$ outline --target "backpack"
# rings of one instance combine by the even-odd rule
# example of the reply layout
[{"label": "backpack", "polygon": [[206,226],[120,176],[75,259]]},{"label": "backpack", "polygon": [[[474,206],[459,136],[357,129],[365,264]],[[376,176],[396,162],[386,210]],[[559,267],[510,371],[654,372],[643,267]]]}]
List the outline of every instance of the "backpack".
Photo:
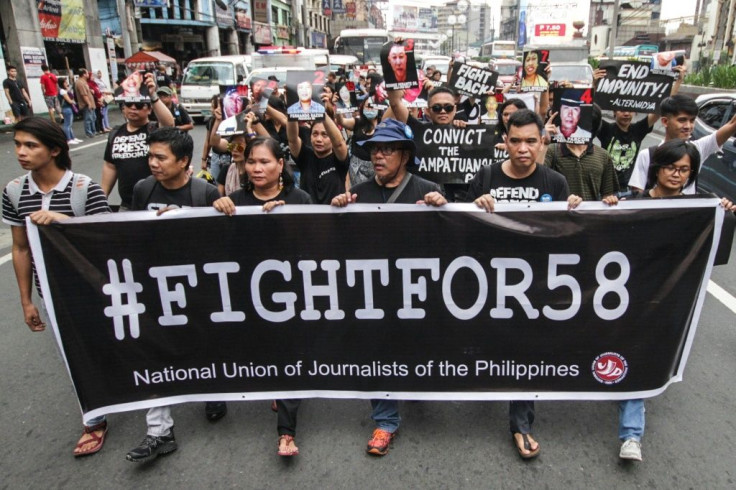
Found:
[{"label": "backpack", "polygon": [[[88,190],[91,179],[86,175],[74,173],[72,177],[72,188],[70,198],[70,203],[75,217],[81,216],[85,216],[86,212],[86,206]],[[10,182],[6,187],[7,194],[14,209],[17,211],[19,206],[20,198],[23,189],[28,178],[28,173]]]},{"label": "backpack", "polygon": [[[212,185],[202,178],[190,178],[191,184],[190,188],[192,204],[192,207],[208,207],[207,194],[208,188]],[[150,176],[139,182],[140,190],[141,195],[146,196],[144,201],[147,205],[158,182],[153,176]]]}]

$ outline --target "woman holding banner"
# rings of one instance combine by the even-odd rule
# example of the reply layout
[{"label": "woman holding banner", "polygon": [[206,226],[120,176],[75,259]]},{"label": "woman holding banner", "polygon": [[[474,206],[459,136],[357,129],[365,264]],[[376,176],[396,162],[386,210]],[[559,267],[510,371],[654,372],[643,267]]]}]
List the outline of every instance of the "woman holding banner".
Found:
[{"label": "woman holding banner", "polygon": [[[212,204],[215,209],[229,216],[236,214],[236,206],[262,206],[263,212],[269,212],[275,207],[290,204],[312,204],[309,194],[295,187],[293,177],[285,163],[285,155],[277,141],[268,137],[257,137],[249,143],[244,158],[245,181],[244,186],[227,196],[219,199]],[[301,400],[297,399],[276,400],[277,413],[278,455],[286,457],[298,455],[299,450],[294,441],[298,410]]]}]

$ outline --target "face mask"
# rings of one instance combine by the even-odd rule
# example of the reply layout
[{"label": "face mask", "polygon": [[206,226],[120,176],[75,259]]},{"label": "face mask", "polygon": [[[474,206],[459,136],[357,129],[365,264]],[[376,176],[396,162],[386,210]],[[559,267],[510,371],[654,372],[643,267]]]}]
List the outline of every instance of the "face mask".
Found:
[{"label": "face mask", "polygon": [[378,115],[378,110],[364,110],[363,113],[365,117],[369,120],[371,120],[375,119]]}]

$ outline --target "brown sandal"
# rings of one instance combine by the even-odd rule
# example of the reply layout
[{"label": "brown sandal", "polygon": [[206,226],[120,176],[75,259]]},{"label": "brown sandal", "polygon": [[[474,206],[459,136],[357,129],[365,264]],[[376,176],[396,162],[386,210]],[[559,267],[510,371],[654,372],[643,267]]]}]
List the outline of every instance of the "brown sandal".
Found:
[{"label": "brown sandal", "polygon": [[[539,454],[541,447],[536,440],[537,445],[536,449],[532,450],[531,445],[529,438],[529,434],[519,433],[514,433],[513,436],[514,443],[516,447],[520,457],[524,459],[531,459],[535,457]],[[519,446],[519,441],[516,437],[516,435],[521,435],[522,439],[521,438],[523,446]],[[523,450],[529,451],[529,453],[524,453]]]},{"label": "brown sandal", "polygon": [[[104,444],[107,431],[107,422],[104,421],[94,426],[90,427],[85,426],[84,431],[73,452],[74,456],[77,457],[89,455],[93,454],[101,450]],[[80,448],[90,443],[95,443],[90,447],[84,450]],[[102,431],[100,435],[96,433]]]},{"label": "brown sandal", "polygon": [[293,436],[284,434],[279,436],[278,443],[278,455],[288,457],[294,456],[299,454],[299,448],[295,445]]}]

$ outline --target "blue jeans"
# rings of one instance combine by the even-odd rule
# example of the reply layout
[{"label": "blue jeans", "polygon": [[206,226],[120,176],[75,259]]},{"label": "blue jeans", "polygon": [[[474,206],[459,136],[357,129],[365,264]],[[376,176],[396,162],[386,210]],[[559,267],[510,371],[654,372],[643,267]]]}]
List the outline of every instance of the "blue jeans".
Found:
[{"label": "blue jeans", "polygon": [[72,125],[74,118],[74,114],[73,110],[70,105],[66,107],[62,107],[62,114],[64,118],[63,129],[65,135],[68,141],[75,139],[74,133],[73,132]]},{"label": "blue jeans", "polygon": [[628,439],[633,439],[640,442],[644,432],[645,424],[645,411],[644,400],[640,399],[626,400],[619,402],[619,438],[622,442]]},{"label": "blue jeans", "polygon": [[84,124],[85,134],[88,136],[92,136],[96,134],[96,130],[95,126],[96,116],[94,108],[86,107],[88,108],[83,109],[84,113]]},{"label": "blue jeans", "polygon": [[108,106],[104,105],[100,108],[100,111],[102,119],[101,124],[102,122],[102,130],[111,129],[110,122],[109,124],[108,110]]},{"label": "blue jeans", "polygon": [[390,433],[396,432],[399,428],[400,420],[398,405],[399,401],[395,400],[375,399],[371,400],[372,410],[372,416],[377,428],[384,430]]},{"label": "blue jeans", "polygon": [[230,154],[225,154],[221,155],[211,151],[210,154],[210,173],[213,179],[216,181],[221,171],[225,170],[230,163],[231,159]]}]

